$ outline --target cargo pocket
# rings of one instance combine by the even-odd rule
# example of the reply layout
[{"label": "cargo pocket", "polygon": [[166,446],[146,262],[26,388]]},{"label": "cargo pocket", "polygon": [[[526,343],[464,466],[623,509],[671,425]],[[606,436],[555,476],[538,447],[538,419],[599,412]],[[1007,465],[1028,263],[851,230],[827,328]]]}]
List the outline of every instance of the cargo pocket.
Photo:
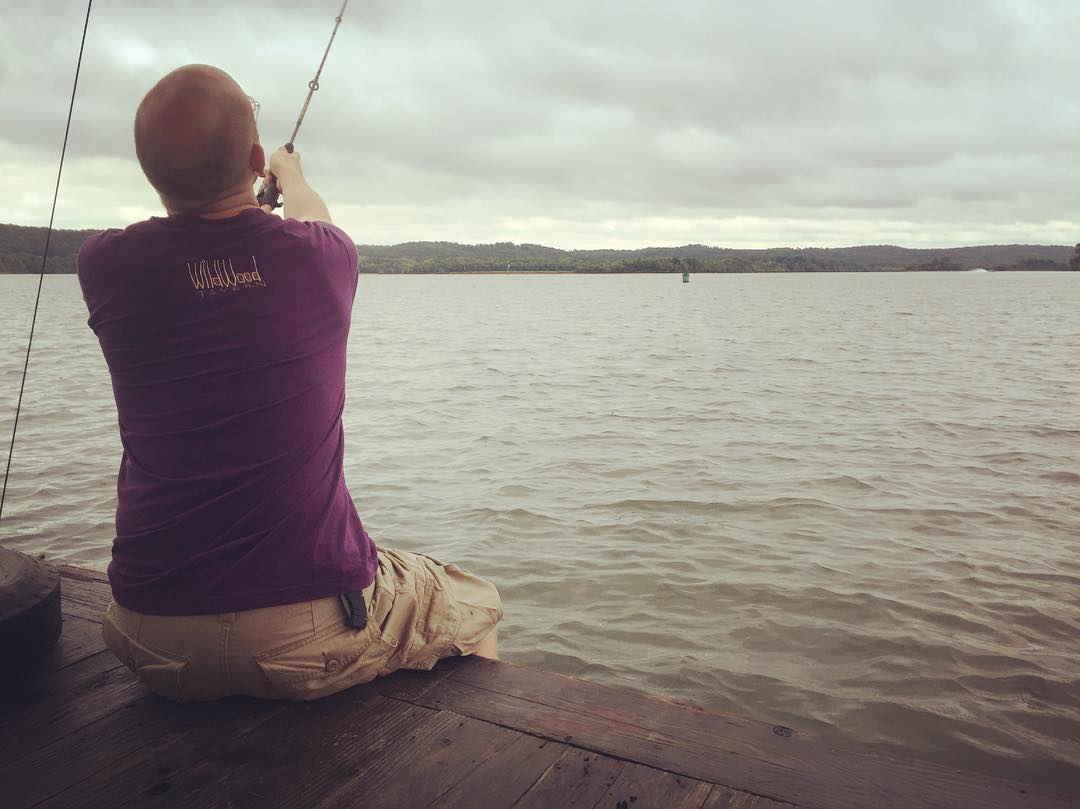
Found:
[{"label": "cargo pocket", "polygon": [[451,654],[461,617],[434,572],[443,568],[428,557],[412,554],[410,576],[404,590],[398,593],[383,626],[383,632],[398,639],[400,651],[388,661],[381,674],[388,674],[394,670],[403,668],[429,671],[443,657]]},{"label": "cargo pocket", "polygon": [[149,689],[160,696],[176,701],[183,701],[181,676],[189,661],[187,657],[157,649],[139,641],[129,629],[118,623],[115,610],[111,605],[102,624],[102,635],[107,646],[122,663]]},{"label": "cargo pocket", "polygon": [[377,623],[371,621],[364,630],[351,629],[342,623],[327,627],[311,636],[265,652],[254,658],[279,698],[298,701],[317,699],[374,679],[385,661],[396,651],[396,642],[393,638],[381,636]]}]

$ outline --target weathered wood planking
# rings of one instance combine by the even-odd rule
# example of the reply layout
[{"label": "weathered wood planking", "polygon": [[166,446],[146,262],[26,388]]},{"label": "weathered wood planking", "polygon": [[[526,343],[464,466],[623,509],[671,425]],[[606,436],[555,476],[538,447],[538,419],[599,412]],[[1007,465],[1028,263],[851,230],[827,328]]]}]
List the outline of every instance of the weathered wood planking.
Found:
[{"label": "weathered wood planking", "polygon": [[852,749],[832,748],[809,735],[661,699],[479,659],[448,660],[431,673],[403,672],[316,702],[295,704],[236,699],[201,705],[175,705],[151,695],[104,649],[99,623],[109,596],[103,574],[66,568],[63,579],[67,619],[58,649],[37,675],[4,697],[0,714],[0,779],[3,809],[75,807],[326,807],[484,809],[868,809],[976,808],[1063,809],[1080,805],[1080,799],[1034,793],[1024,786]]},{"label": "weathered wood planking", "polygon": [[596,806],[617,779],[625,766],[626,762],[569,746],[562,756],[543,774],[514,807],[514,809],[548,809],[553,806],[562,809],[590,809]]},{"label": "weathered wood planking", "polygon": [[1026,785],[852,748],[831,746],[808,734],[653,697],[505,664],[473,658],[440,663],[452,673],[416,700],[434,709],[447,710],[605,754],[780,801],[804,806],[843,809],[977,806],[981,809],[1003,809],[1074,806],[1063,797],[1036,794]]},{"label": "weathered wood planking", "polygon": [[798,809],[793,804],[776,802],[766,798],[756,796],[719,786],[716,786],[700,809]]},{"label": "weathered wood planking", "polygon": [[[397,809],[401,807],[438,805],[438,799],[461,782],[498,752],[520,738],[519,733],[448,712],[439,712],[421,734],[400,748],[393,756],[379,756],[360,778],[353,778],[332,796],[317,803],[319,809],[354,805],[372,809]],[[499,773],[504,777],[513,774]]]},{"label": "weathered wood planking", "polygon": [[110,594],[108,587],[108,575],[104,572],[67,564],[58,564],[54,567],[59,571],[64,581],[65,587],[72,582],[80,582],[95,586],[96,599],[105,603],[109,600]]},{"label": "weathered wood planking", "polygon": [[108,777],[100,780],[96,803],[63,802],[56,806],[80,806],[93,805],[155,807],[277,806],[282,807],[310,807],[365,771],[371,759],[381,753],[392,755],[437,712],[383,700],[353,699],[331,708],[321,702],[286,706],[262,723],[227,737],[217,736],[213,747],[200,756],[181,761],[173,752],[162,757],[169,769],[159,773],[144,765],[129,769],[129,778],[138,779],[140,790],[134,791]]},{"label": "weathered wood planking", "polygon": [[655,807],[667,809],[700,809],[712,791],[713,785],[633,763],[627,763],[601,798],[599,805],[633,809]]},{"label": "weathered wood planking", "polygon": [[472,809],[476,807],[496,807],[513,806],[570,748],[557,743],[517,733],[515,738],[437,798],[439,809]]},{"label": "weathered wood planking", "polygon": [[280,713],[286,706],[276,707],[252,700],[231,700],[215,705],[177,705],[166,702],[137,686],[129,703],[20,758],[0,770],[0,778],[12,806],[34,806],[47,799],[49,807],[102,807],[118,805],[134,796],[149,793],[170,772],[191,766]]},{"label": "weathered wood planking", "polygon": [[100,623],[69,615],[64,617],[60,636],[51,655],[44,663],[43,669],[51,671],[63,669],[104,650]]},{"label": "weathered wood planking", "polygon": [[4,700],[0,723],[0,768],[40,748],[57,742],[115,712],[145,691],[121,665],[106,651],[54,673],[36,679]]}]

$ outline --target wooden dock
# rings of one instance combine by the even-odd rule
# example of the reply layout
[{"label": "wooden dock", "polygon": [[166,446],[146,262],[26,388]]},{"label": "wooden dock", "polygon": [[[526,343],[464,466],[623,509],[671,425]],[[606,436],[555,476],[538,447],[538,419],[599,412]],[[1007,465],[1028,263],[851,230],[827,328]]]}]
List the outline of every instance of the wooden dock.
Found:
[{"label": "wooden dock", "polygon": [[480,809],[791,809],[920,809],[924,807],[988,809],[1077,809],[1080,798],[1041,793],[1024,785],[850,748],[838,748],[803,732],[506,664],[469,658],[442,662],[432,673],[402,672],[321,701],[293,704],[237,698],[209,704],[176,705],[150,694],[106,650],[100,636],[101,616],[109,596],[104,575],[67,567],[63,569],[64,629],[55,651],[41,672],[5,694],[0,712],[0,806],[10,809],[29,807],[205,807],[311,809],[318,807]]}]

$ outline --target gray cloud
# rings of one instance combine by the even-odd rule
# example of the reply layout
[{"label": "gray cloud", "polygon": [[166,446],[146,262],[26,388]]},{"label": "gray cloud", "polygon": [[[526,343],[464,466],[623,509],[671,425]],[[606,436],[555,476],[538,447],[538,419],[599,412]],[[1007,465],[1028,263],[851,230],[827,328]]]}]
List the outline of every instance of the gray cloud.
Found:
[{"label": "gray cloud", "polygon": [[[791,234],[803,244],[838,244],[906,238],[910,244],[1075,240],[1080,212],[1073,190],[1080,185],[1080,107],[1071,93],[1080,58],[1072,43],[1080,18],[1076,3],[994,0],[959,2],[697,2],[383,2],[352,0],[298,142],[308,175],[360,242],[430,238],[534,241],[569,246],[664,243],[765,244]],[[63,226],[107,226],[154,212],[155,200],[134,164],[130,125],[139,98],[166,70],[188,62],[212,62],[231,72],[262,105],[260,129],[268,145],[287,138],[337,11],[335,2],[231,4],[198,0],[166,9],[124,0],[97,0],[91,21],[62,195]],[[0,168],[10,178],[0,220],[39,225],[54,172],[85,6],[56,0],[18,7],[5,0],[4,27],[0,33],[0,90],[4,111]]]}]

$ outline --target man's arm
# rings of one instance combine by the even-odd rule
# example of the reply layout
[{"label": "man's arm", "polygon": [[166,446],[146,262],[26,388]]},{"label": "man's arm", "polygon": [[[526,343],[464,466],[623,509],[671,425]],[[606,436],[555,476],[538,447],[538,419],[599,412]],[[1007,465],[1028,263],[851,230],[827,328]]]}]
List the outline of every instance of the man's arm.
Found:
[{"label": "man's arm", "polygon": [[305,221],[317,221],[332,223],[331,217],[323,199],[307,183],[301,171],[299,155],[296,151],[290,153],[280,147],[271,157],[269,163],[269,172],[275,176],[283,198],[284,217]]}]

